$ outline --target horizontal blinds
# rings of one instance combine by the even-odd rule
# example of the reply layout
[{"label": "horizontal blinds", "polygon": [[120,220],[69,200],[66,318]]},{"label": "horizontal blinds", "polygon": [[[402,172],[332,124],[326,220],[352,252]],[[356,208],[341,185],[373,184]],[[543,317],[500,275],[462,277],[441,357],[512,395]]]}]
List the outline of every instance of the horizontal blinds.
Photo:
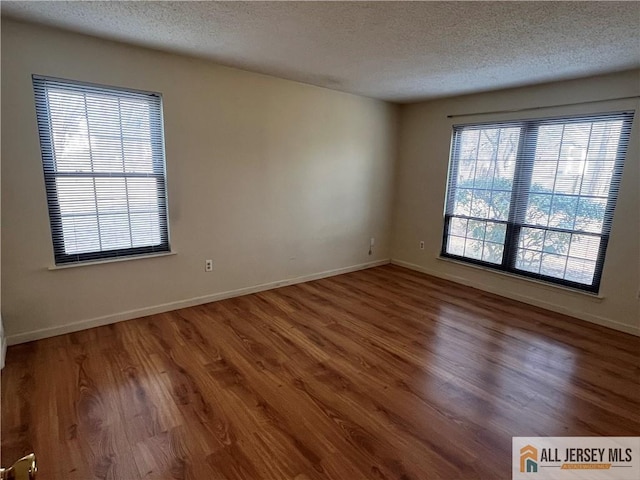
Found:
[{"label": "horizontal blinds", "polygon": [[448,234],[447,252],[493,264],[502,264],[504,256],[504,246],[509,218],[516,162],[523,126],[515,124],[504,124],[497,126],[458,128],[454,131],[454,142],[448,191],[447,212],[451,216]]},{"label": "horizontal blinds", "polygon": [[56,263],[65,263],[164,251],[169,250],[161,97],[157,94],[84,84],[34,76],[33,81],[45,179]]},{"label": "horizontal blinds", "polygon": [[552,118],[527,121],[454,126],[446,208],[443,253],[493,265],[502,269],[594,290],[598,288],[603,263],[633,118],[633,112],[612,113],[566,118]]},{"label": "horizontal blinds", "polygon": [[516,183],[518,194],[516,205],[516,218],[524,225],[542,225],[563,230],[580,231],[609,235],[613,215],[613,208],[606,208],[609,201],[614,205],[618,195],[624,158],[630,134],[633,114],[625,112],[612,114],[564,119],[551,119],[536,122],[528,127],[529,135],[528,143],[521,154],[521,161],[525,170]]}]

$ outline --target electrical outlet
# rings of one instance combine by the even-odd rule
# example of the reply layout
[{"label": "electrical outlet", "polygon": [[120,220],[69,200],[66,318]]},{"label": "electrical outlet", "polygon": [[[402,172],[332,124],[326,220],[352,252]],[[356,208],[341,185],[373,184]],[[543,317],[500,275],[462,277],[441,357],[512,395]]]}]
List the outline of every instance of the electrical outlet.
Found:
[{"label": "electrical outlet", "polygon": [[425,246],[425,245],[424,241],[420,241],[419,244],[419,246],[420,250],[424,250]]},{"label": "electrical outlet", "polygon": [[371,237],[370,240],[370,245],[371,247],[375,246],[375,237]]},{"label": "electrical outlet", "polygon": [[213,260],[209,259],[205,260],[205,270],[206,272],[210,272],[213,271]]}]

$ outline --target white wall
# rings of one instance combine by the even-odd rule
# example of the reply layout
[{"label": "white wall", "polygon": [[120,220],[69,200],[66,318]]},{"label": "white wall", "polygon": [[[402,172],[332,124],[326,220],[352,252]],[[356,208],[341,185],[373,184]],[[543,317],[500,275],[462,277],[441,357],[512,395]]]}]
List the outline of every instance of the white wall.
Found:
[{"label": "white wall", "polygon": [[[619,74],[439,100],[403,106],[400,115],[400,131],[392,255],[396,263],[502,295],[632,333],[640,334],[640,307],[638,296],[640,285],[640,247],[639,146],[640,104],[637,99],[589,104],[571,107],[555,108],[508,114],[474,115],[451,119],[447,115],[538,107],[640,95],[640,70]],[[438,259],[442,240],[444,202],[452,124],[470,122],[610,111],[628,108],[637,110],[626,162],[601,284],[601,299],[555,287]],[[425,251],[419,249],[419,240],[425,240]]]},{"label": "white wall", "polygon": [[[41,27],[2,20],[2,314],[10,344],[214,298],[266,284],[361,266],[390,257],[390,223],[395,153],[396,107],[379,101],[214,65],[205,61],[138,48]],[[50,271],[53,258],[31,80],[33,73],[163,93],[171,241],[178,255]],[[214,258],[215,272],[204,273],[204,259]],[[373,256],[367,255],[370,236],[377,237]]]}]

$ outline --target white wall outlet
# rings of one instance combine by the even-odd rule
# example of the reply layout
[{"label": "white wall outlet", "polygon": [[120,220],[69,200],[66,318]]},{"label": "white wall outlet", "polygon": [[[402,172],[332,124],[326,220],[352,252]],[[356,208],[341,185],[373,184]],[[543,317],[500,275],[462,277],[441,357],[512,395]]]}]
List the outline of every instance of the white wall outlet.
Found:
[{"label": "white wall outlet", "polygon": [[375,244],[375,237],[371,237],[370,240],[370,245],[372,248]]},{"label": "white wall outlet", "polygon": [[213,260],[209,259],[205,260],[205,270],[206,272],[210,272],[213,271]]},{"label": "white wall outlet", "polygon": [[425,245],[424,241],[420,241],[419,244],[419,246],[420,250],[424,250],[425,246]]}]

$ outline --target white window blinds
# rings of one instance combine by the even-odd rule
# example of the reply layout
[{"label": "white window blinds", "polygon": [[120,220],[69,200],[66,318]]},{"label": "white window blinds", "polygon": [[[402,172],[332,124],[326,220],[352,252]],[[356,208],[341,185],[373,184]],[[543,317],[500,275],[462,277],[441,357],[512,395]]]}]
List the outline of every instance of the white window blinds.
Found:
[{"label": "white window blinds", "polygon": [[60,264],[169,251],[164,148],[161,98],[159,94],[85,84],[57,79],[33,76],[37,116],[55,259],[56,264]]}]

